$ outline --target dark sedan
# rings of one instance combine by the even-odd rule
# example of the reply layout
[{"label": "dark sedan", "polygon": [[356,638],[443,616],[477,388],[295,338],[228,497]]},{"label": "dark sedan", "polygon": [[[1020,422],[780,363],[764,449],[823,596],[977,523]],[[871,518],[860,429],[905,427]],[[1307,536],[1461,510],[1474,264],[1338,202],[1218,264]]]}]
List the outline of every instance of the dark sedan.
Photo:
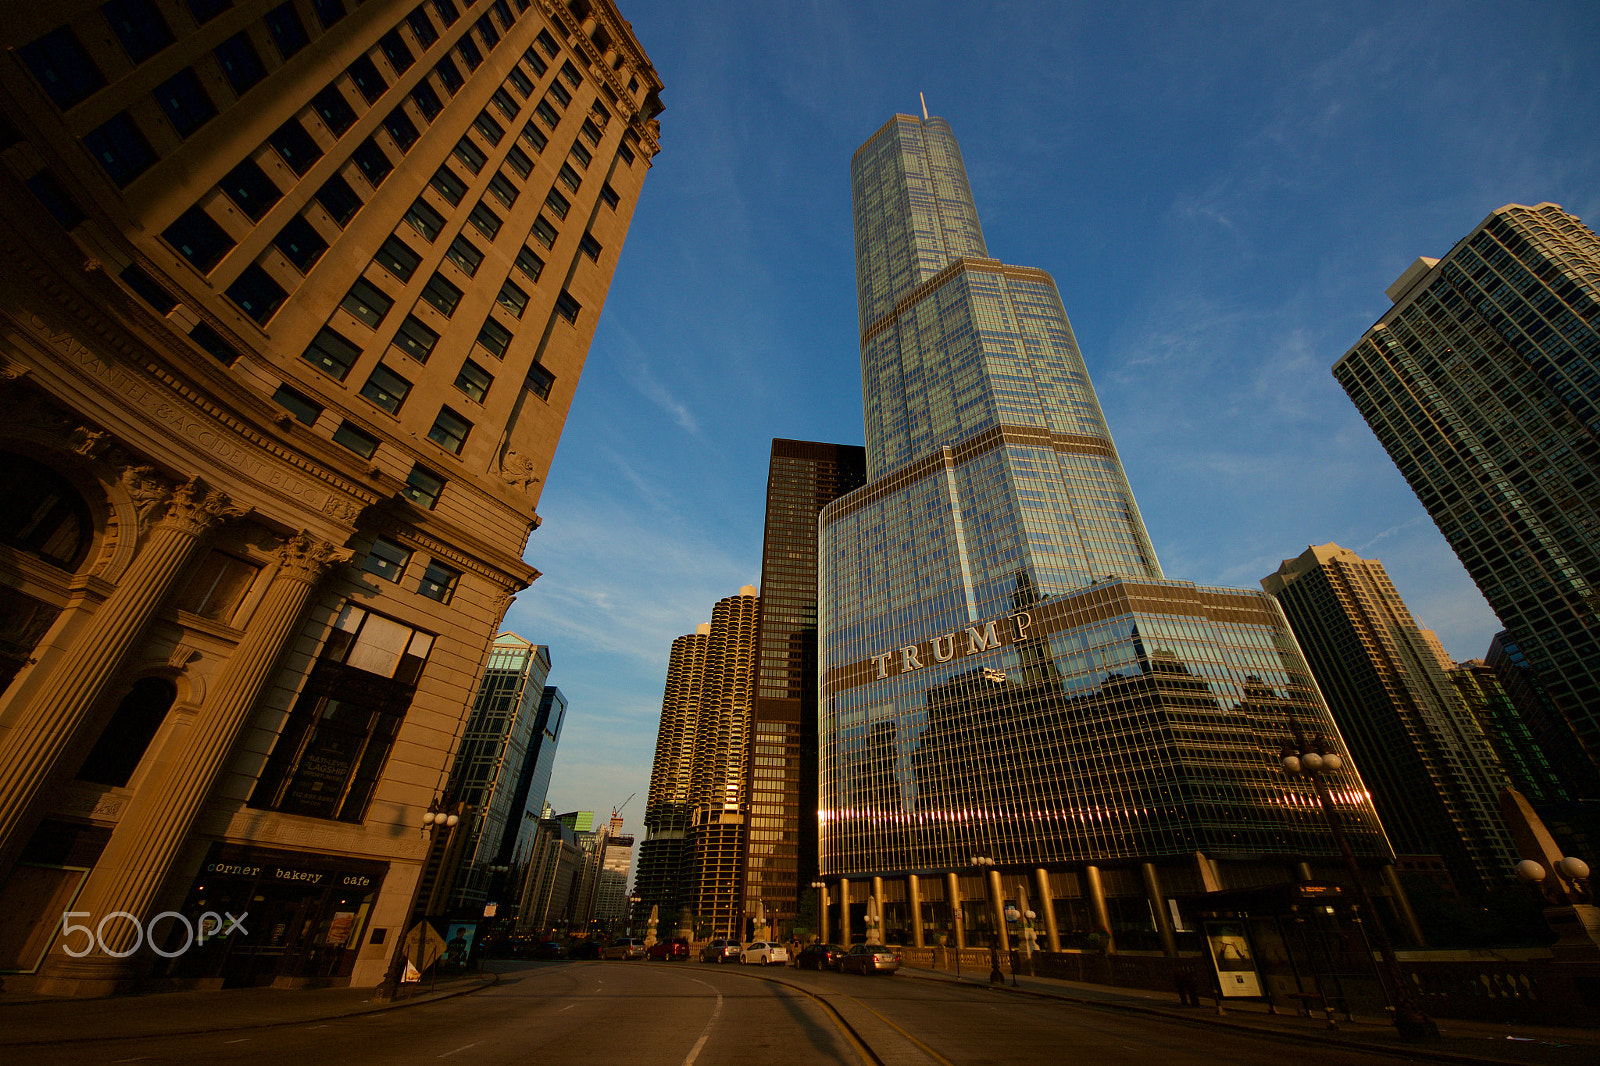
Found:
[{"label": "dark sedan", "polygon": [[867,975],[878,973],[892,974],[900,968],[902,961],[900,955],[892,949],[881,944],[855,944],[839,961],[839,972],[851,972]]},{"label": "dark sedan", "polygon": [[839,961],[845,953],[845,948],[836,945],[815,943],[804,947],[797,956],[796,967],[803,969],[809,968],[820,971],[824,969],[838,970]]}]

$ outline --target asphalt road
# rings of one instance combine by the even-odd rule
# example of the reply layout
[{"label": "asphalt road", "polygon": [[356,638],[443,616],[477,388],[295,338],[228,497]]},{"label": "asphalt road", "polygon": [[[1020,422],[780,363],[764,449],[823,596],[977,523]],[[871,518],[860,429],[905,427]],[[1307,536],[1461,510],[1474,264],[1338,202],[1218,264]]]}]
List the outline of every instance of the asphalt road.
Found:
[{"label": "asphalt road", "polygon": [[982,1063],[1077,1063],[1176,1066],[1203,1063],[1282,1065],[1283,1060],[1368,1066],[1400,1060],[1337,1048],[1287,1044],[1165,1019],[998,994],[983,988],[901,977],[875,977],[684,963],[610,961],[504,964],[499,984],[478,993],[415,1007],[328,1021],[185,1036],[154,1037],[28,1047],[25,1061],[42,1066],[61,1063],[242,1064],[410,1064],[471,1063],[477,1066],[518,1066],[551,1061],[581,1066],[735,1066],[739,1064],[872,1063],[864,1049],[888,1066],[965,1066]]}]

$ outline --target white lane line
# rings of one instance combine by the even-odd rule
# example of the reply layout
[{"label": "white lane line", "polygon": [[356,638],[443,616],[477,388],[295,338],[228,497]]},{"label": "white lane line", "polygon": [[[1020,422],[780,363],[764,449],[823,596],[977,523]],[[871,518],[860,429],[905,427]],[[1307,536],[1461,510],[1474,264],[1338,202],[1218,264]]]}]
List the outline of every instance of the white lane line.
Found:
[{"label": "white lane line", "polygon": [[576,1004],[570,1004],[560,1009],[564,1012],[564,1011],[572,1009]]},{"label": "white lane line", "polygon": [[249,1038],[237,1038],[237,1039],[225,1041],[224,1044],[234,1044],[242,1042],[246,1042]]},{"label": "white lane line", "polygon": [[114,1060],[114,1063],[130,1063],[139,1061],[143,1061],[149,1058],[148,1056],[139,1056],[135,1057],[119,1060]]},{"label": "white lane line", "polygon": [[702,981],[693,978],[689,979],[702,985],[715,993],[717,998],[714,1010],[704,1029],[684,1060],[682,1066],[693,1066],[706,1042],[723,1006],[723,997],[720,991]]},{"label": "white lane line", "polygon": [[442,1054],[437,1057],[441,1059],[476,1046],[482,1042],[475,1042]]}]

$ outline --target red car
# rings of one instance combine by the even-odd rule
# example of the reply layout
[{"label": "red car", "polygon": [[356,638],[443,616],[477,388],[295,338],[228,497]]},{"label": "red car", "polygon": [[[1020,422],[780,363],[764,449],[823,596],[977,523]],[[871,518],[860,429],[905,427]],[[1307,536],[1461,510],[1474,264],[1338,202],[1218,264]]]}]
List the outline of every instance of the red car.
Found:
[{"label": "red car", "polygon": [[682,961],[687,959],[689,955],[689,944],[686,938],[680,937],[671,937],[659,941],[647,949],[647,960],[663,959],[669,961]]}]

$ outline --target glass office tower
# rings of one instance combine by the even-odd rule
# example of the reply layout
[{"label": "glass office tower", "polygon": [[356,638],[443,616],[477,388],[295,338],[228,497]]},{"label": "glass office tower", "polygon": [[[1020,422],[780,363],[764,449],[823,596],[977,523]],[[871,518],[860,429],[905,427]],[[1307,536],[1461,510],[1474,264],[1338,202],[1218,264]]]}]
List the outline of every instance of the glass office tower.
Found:
[{"label": "glass office tower", "polygon": [[[1050,946],[1090,931],[1173,950],[1170,896],[1288,878],[1293,863],[1331,856],[1335,848],[1307,786],[1286,781],[1277,762],[1292,721],[1344,748],[1278,606],[1262,592],[1205,588],[1164,579],[1050,274],[989,259],[957,143],[944,120],[897,115],[856,152],[852,168],[869,483],[823,510],[819,542],[820,862],[824,878],[843,878],[846,930],[860,918],[866,876],[884,914],[884,932],[921,946],[925,929],[964,933],[988,914],[972,857],[994,858],[1008,898],[1042,901]],[[1382,862],[1390,851],[1353,767],[1333,790],[1360,855]]]}]

